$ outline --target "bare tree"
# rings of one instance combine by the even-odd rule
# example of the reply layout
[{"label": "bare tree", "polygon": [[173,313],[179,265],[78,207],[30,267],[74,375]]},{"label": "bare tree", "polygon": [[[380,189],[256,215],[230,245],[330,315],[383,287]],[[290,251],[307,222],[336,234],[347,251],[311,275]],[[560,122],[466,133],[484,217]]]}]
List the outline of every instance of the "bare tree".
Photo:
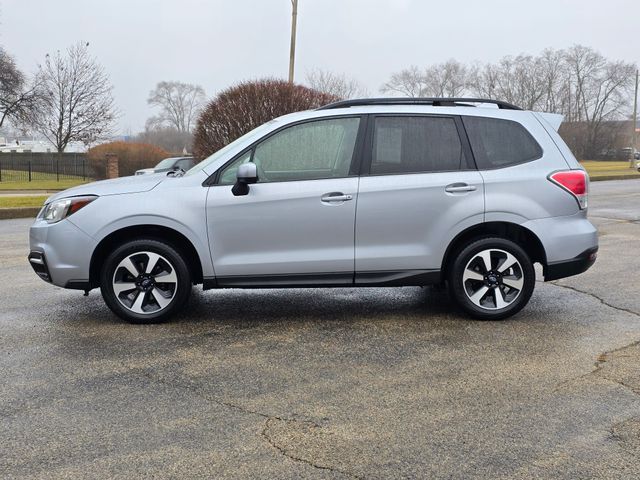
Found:
[{"label": "bare tree", "polygon": [[205,104],[206,98],[205,92],[202,86],[173,81],[169,82],[164,81],[158,83],[155,89],[150,92],[148,100],[149,105],[160,108],[160,114],[148,120],[148,126],[152,128],[157,128],[165,126],[171,126],[182,133],[190,133],[195,125],[198,116]]},{"label": "bare tree", "polygon": [[612,120],[620,120],[628,118],[635,65],[629,63],[608,60],[591,48],[577,45],[565,50],[547,49],[537,56],[522,54],[515,57],[507,56],[494,63],[463,65],[454,60],[428,66],[422,70],[414,66],[394,74],[381,90],[412,97],[421,96],[432,96],[443,97],[470,94],[477,97],[503,100],[520,106],[525,109],[561,113],[566,119],[561,133],[565,134],[567,141],[578,156],[594,158],[605,148],[610,148],[615,141],[615,129],[605,123]]},{"label": "bare tree", "polygon": [[635,69],[635,65],[619,61],[609,61],[598,52],[590,48],[579,45],[575,45],[568,50],[565,55],[566,66],[569,72],[569,82],[571,97],[569,104],[573,119],[585,122],[587,129],[587,137],[584,147],[583,156],[594,157],[601,146],[600,136],[603,122],[612,119],[619,118],[629,104]]},{"label": "bare tree", "polygon": [[568,76],[567,67],[564,58],[566,54],[564,50],[556,50],[548,48],[544,50],[539,58],[540,66],[540,71],[544,85],[543,101],[541,107],[542,110],[548,112],[565,112],[566,115],[569,100],[567,90],[568,86],[567,77]]},{"label": "bare tree", "polygon": [[463,64],[453,59],[451,59],[443,63],[432,65],[421,71],[416,65],[409,68],[393,74],[388,82],[383,85],[381,89],[382,93],[393,93],[411,97],[454,97],[462,95],[466,92],[469,79],[469,69]]},{"label": "bare tree", "polygon": [[428,96],[437,97],[458,97],[464,95],[467,90],[468,78],[468,68],[463,64],[453,59],[451,59],[446,62],[430,66],[425,70],[424,77],[424,82],[425,86],[422,92]]},{"label": "bare tree", "polygon": [[30,83],[23,73],[17,67],[13,58],[0,46],[0,126],[1,128],[6,120],[12,119],[17,123],[22,123],[32,109],[40,94],[40,85],[37,75]]},{"label": "bare tree", "polygon": [[181,153],[186,150],[187,152],[191,151],[193,140],[193,135],[188,132],[181,132],[172,126],[156,126],[152,127],[148,124],[144,131],[134,136],[132,141],[136,142],[145,143],[157,146],[171,153]]},{"label": "bare tree", "polygon": [[382,93],[401,94],[399,95],[410,97],[418,97],[425,96],[426,88],[427,88],[425,74],[415,66],[413,66],[393,74],[389,80],[380,89]]},{"label": "bare tree", "polygon": [[337,74],[319,69],[314,69],[307,73],[305,79],[308,86],[315,90],[333,95],[341,99],[349,99],[367,97],[369,94],[368,90],[358,81],[343,74]]},{"label": "bare tree", "polygon": [[29,118],[30,124],[56,147],[58,152],[63,152],[69,143],[78,141],[88,145],[100,139],[108,137],[117,115],[109,79],[102,66],[89,54],[88,43],[79,43],[69,48],[63,55],[59,50],[56,54],[46,56],[45,64],[39,69],[43,93],[34,112]]},{"label": "bare tree", "polygon": [[493,64],[483,64],[476,63],[470,67],[468,75],[468,87],[472,94],[481,98],[492,99],[496,99],[496,91],[499,73],[497,67]]},{"label": "bare tree", "polygon": [[543,63],[540,58],[527,55],[520,55],[516,57],[507,56],[502,58],[497,64],[476,65],[471,69],[469,87],[473,94],[480,97],[494,99],[500,99],[523,107],[530,110],[537,109],[544,103],[545,89],[545,79],[543,75]]},{"label": "bare tree", "polygon": [[539,59],[529,55],[519,55],[516,57],[505,57],[500,63],[500,74],[498,80],[498,94],[507,101],[518,105],[528,110],[534,110],[538,109],[545,92],[544,80],[542,76],[541,65]]}]

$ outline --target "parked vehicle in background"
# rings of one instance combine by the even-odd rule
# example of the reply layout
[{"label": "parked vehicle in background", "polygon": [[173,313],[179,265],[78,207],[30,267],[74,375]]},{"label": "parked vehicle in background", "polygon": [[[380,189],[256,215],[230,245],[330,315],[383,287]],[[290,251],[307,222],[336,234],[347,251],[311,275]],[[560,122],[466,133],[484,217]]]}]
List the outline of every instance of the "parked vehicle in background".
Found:
[{"label": "parked vehicle in background", "polygon": [[177,170],[187,171],[195,165],[195,161],[193,157],[172,157],[161,160],[154,168],[141,169],[136,171],[134,175],[143,175],[147,174],[160,173]]},{"label": "parked vehicle in background", "polygon": [[635,153],[635,149],[631,147],[624,147],[626,148],[621,148],[619,152],[619,158],[622,160],[630,160],[634,158]]},{"label": "parked vehicle in background", "polygon": [[594,263],[598,246],[597,231],[587,219],[588,176],[557,133],[561,115],[531,112],[493,99],[352,99],[315,110],[290,114],[268,122],[216,152],[181,176],[144,175],[86,184],[49,197],[30,230],[30,262],[38,276],[55,285],[87,291],[99,287],[107,305],[120,317],[137,324],[167,320],[184,306],[195,283],[205,288],[252,288],[406,286],[446,284],[454,301],[472,318],[502,320],[520,311],[528,303],[535,286],[534,262],[541,265],[545,282],[581,273]]}]

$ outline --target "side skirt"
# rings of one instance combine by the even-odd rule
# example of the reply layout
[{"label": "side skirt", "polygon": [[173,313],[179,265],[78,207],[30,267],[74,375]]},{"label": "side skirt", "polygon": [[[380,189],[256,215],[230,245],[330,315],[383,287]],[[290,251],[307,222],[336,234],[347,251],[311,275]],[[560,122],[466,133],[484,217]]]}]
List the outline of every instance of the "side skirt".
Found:
[{"label": "side skirt", "polygon": [[204,290],[220,288],[320,288],[343,287],[379,287],[402,286],[421,286],[440,283],[442,279],[440,270],[411,270],[407,271],[388,271],[358,272],[354,274],[349,272],[337,273],[291,274],[271,275],[239,276],[223,276],[204,278],[203,285]]}]

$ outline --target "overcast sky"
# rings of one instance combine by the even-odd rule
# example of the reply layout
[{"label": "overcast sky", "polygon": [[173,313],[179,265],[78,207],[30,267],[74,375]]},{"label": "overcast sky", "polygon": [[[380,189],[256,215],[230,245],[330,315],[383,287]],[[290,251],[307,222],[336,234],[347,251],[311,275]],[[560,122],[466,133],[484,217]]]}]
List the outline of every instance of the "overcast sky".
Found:
[{"label": "overcast sky", "polygon": [[[23,71],[34,71],[47,52],[63,49],[80,40],[90,42],[90,50],[104,66],[113,81],[117,105],[122,113],[119,123],[122,132],[142,130],[146,119],[154,113],[145,103],[149,92],[160,80],[176,80],[203,85],[209,97],[236,82],[266,76],[286,77],[288,69],[291,3],[287,0],[0,0],[0,44],[13,55]],[[421,66],[454,58],[462,62],[494,61],[505,55],[536,53],[547,47],[562,48],[578,43],[595,48],[610,58],[640,63],[640,0],[335,0],[299,0],[296,80],[303,80],[306,71],[317,68],[343,73],[360,81],[375,95],[390,73],[414,64]]]}]

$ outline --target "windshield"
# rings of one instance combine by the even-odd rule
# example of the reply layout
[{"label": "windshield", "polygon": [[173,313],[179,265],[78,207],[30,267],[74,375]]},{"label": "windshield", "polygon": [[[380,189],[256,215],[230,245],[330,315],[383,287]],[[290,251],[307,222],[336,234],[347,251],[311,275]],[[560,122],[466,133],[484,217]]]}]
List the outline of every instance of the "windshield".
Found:
[{"label": "windshield", "polygon": [[[242,136],[232,142],[211,155],[187,171],[185,175],[191,175],[207,168],[207,167],[226,155],[230,151],[238,145],[255,136],[255,137],[259,136],[262,132],[270,128],[270,126],[277,120],[272,120],[254,129]],[[210,174],[214,172],[206,172]]]},{"label": "windshield", "polygon": [[174,163],[176,159],[174,158],[166,158],[158,163],[154,168],[156,169],[171,168]]}]

